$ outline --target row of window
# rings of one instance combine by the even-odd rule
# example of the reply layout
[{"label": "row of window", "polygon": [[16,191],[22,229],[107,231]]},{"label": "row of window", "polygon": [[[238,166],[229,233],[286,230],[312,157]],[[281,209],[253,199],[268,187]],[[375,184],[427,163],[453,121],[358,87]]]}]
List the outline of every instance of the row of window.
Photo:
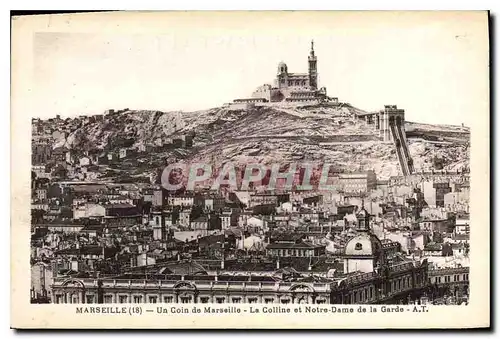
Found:
[{"label": "row of window", "polygon": [[467,281],[469,280],[469,274],[467,273],[463,274],[456,274],[452,276],[451,275],[445,276],[438,276],[433,278],[432,281],[434,283],[451,283],[452,281],[454,282]]},{"label": "row of window", "polygon": [[[173,296],[163,296],[162,300],[158,295],[148,295],[145,299],[143,295],[118,295],[116,300],[113,299],[113,295],[104,295],[103,300],[104,303],[117,303],[124,304],[132,302],[133,303],[144,303],[144,302],[153,304],[161,302],[166,303],[174,303],[176,302]],[[234,297],[216,296],[213,300],[213,302],[221,304],[226,303],[244,303],[245,301],[243,297]],[[72,294],[67,298],[63,295],[56,295],[55,302],[56,304],[67,303],[72,303],[76,304],[80,303],[78,294]],[[292,300],[288,297],[283,298],[263,297],[261,302],[268,304],[277,302],[281,304],[287,304],[292,303]],[[186,304],[195,302],[193,296],[179,296],[177,302]],[[85,295],[85,302],[89,304],[97,303],[97,299],[95,295]],[[196,300],[200,303],[211,303],[210,297],[206,296],[201,296]],[[257,297],[246,297],[246,303],[259,303],[259,298]],[[309,303],[308,297],[303,297],[295,300],[295,303]],[[323,299],[317,299],[314,304],[325,304],[327,300]]]},{"label": "row of window", "polygon": [[[374,300],[376,298],[375,293],[374,286],[370,286],[363,289],[354,291],[347,295],[347,303],[354,304],[361,302],[365,302]],[[411,277],[407,276],[407,277],[400,278],[391,282],[391,288],[390,293],[398,292],[403,291],[407,289],[412,287],[411,281]],[[417,282],[419,280],[417,276]]]},{"label": "row of window", "polygon": [[[289,80],[288,82],[288,86],[306,86],[306,82],[305,80],[299,81],[291,81]],[[285,84],[285,79],[282,78],[280,82],[281,84]]]},{"label": "row of window", "polygon": [[356,179],[350,178],[345,178],[340,179],[340,182],[345,184],[346,185],[347,185],[352,184],[350,185],[359,184],[368,184],[368,180],[365,178]]},{"label": "row of window", "polygon": [[[411,277],[407,276],[406,276],[393,281],[392,280],[391,287],[391,292],[399,292],[407,289],[412,287],[411,281]],[[418,281],[418,276],[417,279]]]},{"label": "row of window", "polygon": [[281,256],[290,256],[305,257],[314,256],[315,254],[313,250],[290,249],[270,249],[269,252],[274,255]]},{"label": "row of window", "polygon": [[348,294],[347,297],[346,304],[355,304],[373,300],[374,298],[375,300],[375,291],[373,286],[369,286],[369,287],[362,288],[364,289],[354,291]]}]

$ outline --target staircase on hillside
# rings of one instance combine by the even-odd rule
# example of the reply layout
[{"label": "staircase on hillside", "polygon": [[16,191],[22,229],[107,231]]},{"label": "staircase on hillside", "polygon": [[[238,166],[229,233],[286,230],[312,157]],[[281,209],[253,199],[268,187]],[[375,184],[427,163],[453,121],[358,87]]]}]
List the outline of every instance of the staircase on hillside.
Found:
[{"label": "staircase on hillside", "polygon": [[398,133],[399,138],[403,152],[404,158],[408,166],[409,172],[411,175],[414,171],[413,161],[410,156],[407,144],[406,135],[406,133],[402,131],[404,130],[400,124],[396,124],[396,129]]},{"label": "staircase on hillside", "polygon": [[403,176],[409,176],[413,171],[413,166],[411,158],[409,157],[409,153],[407,148],[406,139],[401,129],[401,125],[390,124],[390,129],[392,137],[396,147],[396,151],[398,159]]}]

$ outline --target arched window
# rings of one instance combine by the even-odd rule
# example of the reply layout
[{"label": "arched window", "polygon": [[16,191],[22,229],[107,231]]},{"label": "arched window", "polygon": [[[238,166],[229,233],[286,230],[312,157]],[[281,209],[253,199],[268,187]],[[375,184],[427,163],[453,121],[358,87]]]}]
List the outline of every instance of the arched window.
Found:
[{"label": "arched window", "polygon": [[355,246],[355,250],[362,250],[362,244],[360,243],[356,243]]}]

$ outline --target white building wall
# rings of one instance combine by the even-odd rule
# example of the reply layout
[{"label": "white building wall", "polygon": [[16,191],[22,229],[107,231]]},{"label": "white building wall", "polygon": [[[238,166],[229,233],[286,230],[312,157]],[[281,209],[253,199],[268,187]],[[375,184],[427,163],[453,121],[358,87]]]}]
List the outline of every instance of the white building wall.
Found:
[{"label": "white building wall", "polygon": [[345,273],[349,273],[357,271],[360,271],[364,273],[369,273],[374,271],[373,262],[373,260],[369,259],[352,259],[348,258],[350,259],[345,259],[344,264],[344,271]]}]

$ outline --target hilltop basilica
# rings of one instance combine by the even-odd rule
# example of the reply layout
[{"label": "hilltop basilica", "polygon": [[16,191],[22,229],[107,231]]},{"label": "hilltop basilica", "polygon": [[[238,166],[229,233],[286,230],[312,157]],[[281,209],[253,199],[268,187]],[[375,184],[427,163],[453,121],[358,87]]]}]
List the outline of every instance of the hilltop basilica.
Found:
[{"label": "hilltop basilica", "polygon": [[259,87],[252,93],[251,98],[239,99],[234,100],[233,104],[239,104],[289,102],[287,103],[298,102],[310,102],[329,101],[333,99],[327,97],[325,87],[319,88],[318,87],[317,57],[315,54],[313,41],[311,41],[311,49],[308,58],[308,73],[289,73],[287,65],[283,62],[279,63],[276,77],[273,85],[265,84]]}]

